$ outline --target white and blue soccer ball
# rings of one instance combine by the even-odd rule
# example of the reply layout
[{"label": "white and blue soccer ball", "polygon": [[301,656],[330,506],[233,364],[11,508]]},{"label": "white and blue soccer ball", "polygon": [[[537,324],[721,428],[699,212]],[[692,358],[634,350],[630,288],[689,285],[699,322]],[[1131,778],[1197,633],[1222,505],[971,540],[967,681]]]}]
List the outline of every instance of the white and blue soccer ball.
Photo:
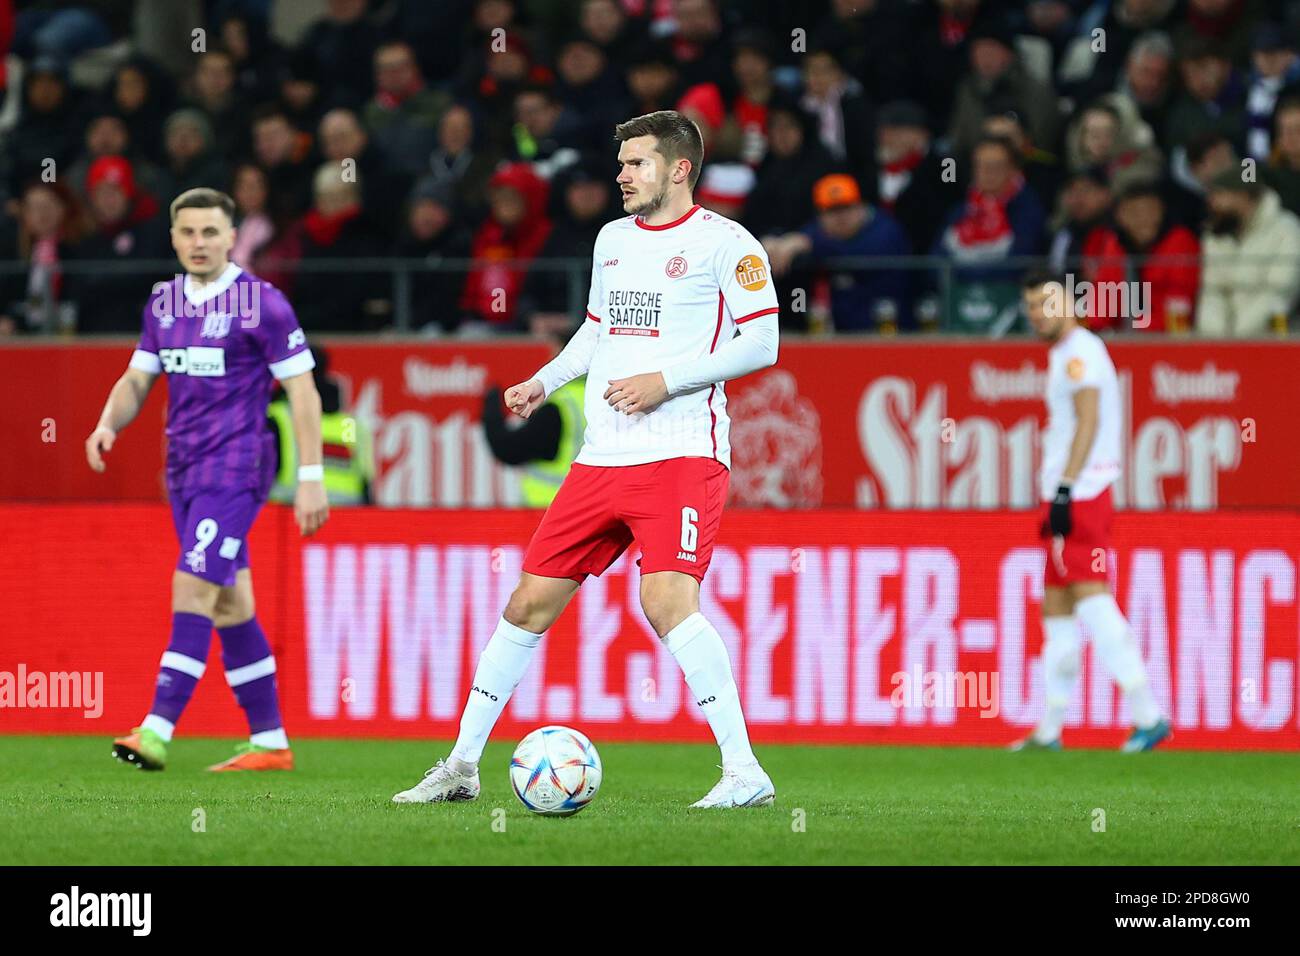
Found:
[{"label": "white and blue soccer ball", "polygon": [[598,792],[602,779],[602,765],[595,747],[585,735],[574,729],[562,726],[546,726],[534,730],[521,741],[513,754],[509,773],[514,792],[527,809],[540,815],[565,816],[575,814],[589,803]]}]

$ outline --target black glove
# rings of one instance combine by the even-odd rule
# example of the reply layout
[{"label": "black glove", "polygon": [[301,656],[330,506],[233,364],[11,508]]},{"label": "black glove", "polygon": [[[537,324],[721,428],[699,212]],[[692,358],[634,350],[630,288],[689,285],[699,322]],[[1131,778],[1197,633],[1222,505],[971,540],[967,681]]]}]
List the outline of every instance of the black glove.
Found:
[{"label": "black glove", "polygon": [[1060,484],[1050,507],[1048,523],[1050,532],[1054,536],[1068,536],[1072,529],[1071,506],[1071,486],[1066,484]]}]

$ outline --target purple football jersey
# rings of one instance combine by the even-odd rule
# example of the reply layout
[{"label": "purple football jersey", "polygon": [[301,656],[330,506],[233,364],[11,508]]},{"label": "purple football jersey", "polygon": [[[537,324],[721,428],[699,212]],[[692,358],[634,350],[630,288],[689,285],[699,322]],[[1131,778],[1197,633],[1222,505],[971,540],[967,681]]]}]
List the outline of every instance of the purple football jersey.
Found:
[{"label": "purple football jersey", "polygon": [[199,489],[256,490],[265,495],[273,479],[275,458],[274,438],[267,425],[267,406],[273,379],[283,379],[310,371],[315,366],[303,332],[286,297],[271,285],[231,263],[218,279],[194,291],[188,276],[156,285],[144,310],[142,335],[129,365],[148,373],[168,375],[167,454],[167,485],[172,494],[189,495]]}]

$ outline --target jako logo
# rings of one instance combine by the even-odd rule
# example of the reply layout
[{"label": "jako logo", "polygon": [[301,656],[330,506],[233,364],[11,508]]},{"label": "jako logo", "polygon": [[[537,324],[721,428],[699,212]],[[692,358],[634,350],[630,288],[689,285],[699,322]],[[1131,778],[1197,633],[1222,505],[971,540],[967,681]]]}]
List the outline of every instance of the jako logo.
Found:
[{"label": "jako logo", "polygon": [[697,705],[702,707],[707,704],[712,703],[716,701],[716,694],[698,702],[697,700]]},{"label": "jako logo", "polygon": [[494,702],[498,702],[498,696],[491,693],[477,686],[473,686],[473,691],[484,695]]},{"label": "jako logo", "polygon": [[82,896],[77,885],[72,885],[70,893],[55,893],[51,898],[50,925],[57,927],[132,927],[134,936],[148,936],[151,930],[151,893],[89,893]]}]

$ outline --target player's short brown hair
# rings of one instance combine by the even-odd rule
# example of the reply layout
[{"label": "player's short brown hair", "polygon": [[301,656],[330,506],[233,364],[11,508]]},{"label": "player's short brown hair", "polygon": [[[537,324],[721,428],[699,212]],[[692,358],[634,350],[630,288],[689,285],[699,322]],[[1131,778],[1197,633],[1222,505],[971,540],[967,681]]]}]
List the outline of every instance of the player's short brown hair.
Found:
[{"label": "player's short brown hair", "polygon": [[675,110],[660,110],[633,118],[616,126],[615,139],[621,142],[641,136],[654,136],[657,142],[656,148],[670,163],[684,158],[692,164],[688,179],[688,186],[693,189],[698,181],[702,169],[704,149],[702,135],[697,125],[685,115]]},{"label": "player's short brown hair", "polygon": [[225,212],[232,225],[235,217],[235,202],[228,194],[212,188],[204,187],[197,187],[186,191],[175,198],[170,205],[170,221],[174,224],[179,210],[186,208],[218,208]]}]

